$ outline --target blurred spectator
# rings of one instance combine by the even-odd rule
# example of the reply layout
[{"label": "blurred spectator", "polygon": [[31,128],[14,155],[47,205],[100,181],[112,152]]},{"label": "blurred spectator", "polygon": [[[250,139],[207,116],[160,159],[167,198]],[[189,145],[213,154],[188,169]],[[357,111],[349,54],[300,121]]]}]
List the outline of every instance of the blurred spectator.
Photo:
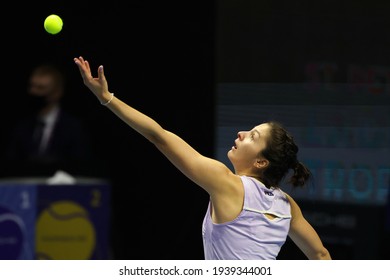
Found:
[{"label": "blurred spectator", "polygon": [[32,71],[28,81],[27,91],[26,116],[19,121],[12,130],[5,148],[6,168],[3,175],[8,176],[45,176],[52,175],[55,171],[61,169],[73,173],[80,173],[83,169],[83,165],[90,157],[90,153],[87,134],[84,130],[82,120],[68,112],[61,105],[61,101],[65,93],[65,77],[60,68],[52,64],[42,64],[35,67]]}]

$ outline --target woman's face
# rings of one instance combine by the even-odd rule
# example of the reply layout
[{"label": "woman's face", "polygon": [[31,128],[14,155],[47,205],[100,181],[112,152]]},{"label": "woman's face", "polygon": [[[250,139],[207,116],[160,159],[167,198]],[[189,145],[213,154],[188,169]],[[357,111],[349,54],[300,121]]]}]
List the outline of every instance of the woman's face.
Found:
[{"label": "woman's face", "polygon": [[263,150],[266,146],[266,141],[269,137],[270,125],[266,122],[255,127],[249,131],[242,131],[238,132],[234,145],[228,153],[228,157],[234,166],[235,170],[246,170],[253,167],[253,166],[259,159],[259,152]]}]

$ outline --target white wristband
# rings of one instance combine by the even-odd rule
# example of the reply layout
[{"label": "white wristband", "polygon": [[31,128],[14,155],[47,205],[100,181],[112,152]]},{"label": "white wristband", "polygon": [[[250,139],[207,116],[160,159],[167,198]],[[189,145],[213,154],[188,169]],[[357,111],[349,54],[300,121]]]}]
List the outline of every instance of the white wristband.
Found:
[{"label": "white wristband", "polygon": [[105,103],[101,103],[101,105],[105,106],[109,104],[112,100],[114,96],[114,93],[109,93],[111,94],[111,98],[106,102]]}]

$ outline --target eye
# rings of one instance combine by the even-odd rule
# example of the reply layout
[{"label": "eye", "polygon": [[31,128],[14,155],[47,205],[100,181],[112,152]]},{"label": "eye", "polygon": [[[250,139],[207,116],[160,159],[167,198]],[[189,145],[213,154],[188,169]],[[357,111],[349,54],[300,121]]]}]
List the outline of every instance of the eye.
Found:
[{"label": "eye", "polygon": [[251,133],[250,136],[250,137],[253,141],[254,137],[254,133]]}]

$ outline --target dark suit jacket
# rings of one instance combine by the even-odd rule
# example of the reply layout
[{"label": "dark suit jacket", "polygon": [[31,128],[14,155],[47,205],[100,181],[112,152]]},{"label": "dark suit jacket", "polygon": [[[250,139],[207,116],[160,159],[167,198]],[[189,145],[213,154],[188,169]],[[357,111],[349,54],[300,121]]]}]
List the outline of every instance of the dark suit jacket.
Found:
[{"label": "dark suit jacket", "polygon": [[26,118],[19,122],[13,129],[6,147],[6,158],[8,166],[7,171],[10,176],[20,176],[24,175],[31,176],[41,176],[52,175],[53,172],[59,169],[73,169],[80,165],[85,163],[90,158],[91,154],[88,141],[88,136],[83,126],[82,121],[61,109],[53,129],[52,134],[49,140],[47,148],[44,154],[38,155],[33,149],[33,135],[36,121],[35,117]]}]

